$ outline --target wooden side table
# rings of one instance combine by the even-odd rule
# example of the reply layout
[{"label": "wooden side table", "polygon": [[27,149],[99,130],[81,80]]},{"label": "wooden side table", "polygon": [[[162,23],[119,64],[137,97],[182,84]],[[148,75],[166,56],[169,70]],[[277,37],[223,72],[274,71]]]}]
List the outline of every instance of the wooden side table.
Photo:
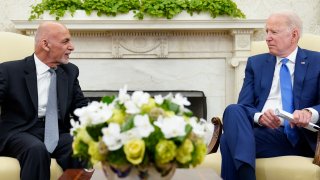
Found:
[{"label": "wooden side table", "polygon": [[93,169],[92,171],[88,171],[83,169],[67,169],[59,179],[60,180],[90,180],[95,170]]}]

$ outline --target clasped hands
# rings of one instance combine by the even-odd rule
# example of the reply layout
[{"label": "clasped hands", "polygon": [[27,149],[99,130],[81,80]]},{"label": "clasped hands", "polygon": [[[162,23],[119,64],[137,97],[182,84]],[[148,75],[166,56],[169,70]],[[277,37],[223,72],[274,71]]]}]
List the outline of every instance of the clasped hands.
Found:
[{"label": "clasped hands", "polygon": [[[260,117],[258,121],[260,125],[274,129],[274,128],[278,128],[281,124],[281,121],[279,117],[275,115],[274,111],[273,109],[269,109],[263,113]],[[305,109],[301,110],[296,110],[293,112],[293,116],[294,120],[290,122],[290,126],[292,127],[296,126],[299,127],[304,127],[308,126],[308,125],[311,120],[312,114],[309,110]]]}]

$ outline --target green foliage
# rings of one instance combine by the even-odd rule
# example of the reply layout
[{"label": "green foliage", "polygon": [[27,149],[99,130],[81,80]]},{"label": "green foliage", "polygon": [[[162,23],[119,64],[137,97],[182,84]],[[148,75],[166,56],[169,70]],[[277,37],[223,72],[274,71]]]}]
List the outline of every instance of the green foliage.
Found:
[{"label": "green foliage", "polygon": [[[233,1],[229,0],[202,0],[203,7],[204,11],[208,11],[213,18],[214,18],[220,15],[227,15],[233,17],[238,17],[245,18],[245,15],[238,9],[236,4]],[[194,0],[197,1],[199,0]]]},{"label": "green foliage", "polygon": [[155,131],[150,134],[146,139],[145,137],[146,149],[147,149],[146,152],[149,153],[149,159],[150,157],[153,161],[154,157],[156,144],[158,143],[160,139],[165,139],[164,136],[159,127],[155,126],[154,125]]},{"label": "green foliage", "polygon": [[226,15],[232,17],[246,18],[245,17],[245,16],[241,10],[237,8],[237,5],[231,0],[187,0],[188,4],[186,11],[191,15],[193,15],[194,12],[198,13],[203,12],[209,12],[212,18],[215,18],[220,15]]},{"label": "green foliage", "polygon": [[127,161],[126,156],[123,150],[123,147],[117,150],[111,152],[113,153],[109,153],[107,158],[108,158],[107,160],[110,164],[118,166],[121,166],[129,164],[128,159]]},{"label": "green foliage", "polygon": [[35,5],[31,6],[31,14],[28,20],[34,20],[39,18],[45,11],[49,11],[49,15],[55,15],[57,20],[64,16],[67,11],[71,12],[71,16],[77,10],[85,10],[89,16],[93,11],[97,11],[98,16],[104,15],[109,16],[115,16],[123,13],[127,13],[131,10],[135,12],[135,17],[141,20],[147,15],[152,17],[172,19],[175,16],[185,10],[192,16],[194,13],[207,12],[214,18],[220,15],[225,15],[236,18],[245,18],[245,16],[241,10],[237,8],[237,5],[231,0],[81,0],[41,0],[43,1]]},{"label": "green foliage", "polygon": [[49,11],[50,16],[51,15],[55,15],[56,16],[56,20],[58,20],[65,15],[66,11],[72,12],[71,13],[72,16],[76,10],[81,9],[82,9],[82,4],[81,0],[42,0],[42,2],[38,4],[34,5],[31,6],[31,14],[29,18],[29,20],[31,20],[38,19],[44,12],[45,11]]},{"label": "green foliage", "polygon": [[121,128],[121,130],[122,132],[127,131],[133,128],[134,126],[134,116],[130,116],[126,122],[125,122]]},{"label": "green foliage", "polygon": [[94,141],[98,142],[99,141],[99,137],[103,136],[102,135],[102,130],[101,132],[102,128],[109,126],[106,124],[108,123],[102,123],[95,125],[91,126],[87,126],[86,129],[88,133]]},{"label": "green foliage", "polygon": [[89,146],[85,143],[83,141],[79,141],[79,145],[78,143],[77,149],[78,153],[77,154],[73,154],[73,157],[78,158],[84,160],[90,159],[90,155],[88,154],[88,150]]},{"label": "green foliage", "polygon": [[103,102],[107,104],[108,104],[112,103],[115,98],[115,96],[105,96],[100,100]]},{"label": "green foliage", "polygon": [[108,16],[115,16],[120,13],[127,13],[131,10],[134,10],[139,8],[139,0],[84,0],[83,4],[83,8],[89,16],[95,9],[97,11],[97,15],[100,16],[103,14],[107,15]]},{"label": "green foliage", "polygon": [[193,112],[192,111],[188,109],[190,111],[184,112],[184,115],[188,117],[192,117],[193,116]]},{"label": "green foliage", "polygon": [[162,103],[162,108],[166,110],[171,111],[175,113],[179,112],[179,105],[176,104],[168,100],[164,100],[163,105]]},{"label": "green foliage", "polygon": [[187,8],[187,1],[185,0],[141,0],[141,5],[139,11],[136,15],[139,19],[143,19],[144,14],[147,14],[153,17],[160,17],[158,18],[164,17],[168,19],[171,19],[176,15],[180,13]]}]

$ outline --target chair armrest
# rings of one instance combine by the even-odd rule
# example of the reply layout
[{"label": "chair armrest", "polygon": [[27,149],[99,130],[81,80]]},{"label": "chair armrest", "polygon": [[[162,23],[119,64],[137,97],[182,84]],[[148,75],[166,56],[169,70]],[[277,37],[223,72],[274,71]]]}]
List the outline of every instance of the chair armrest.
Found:
[{"label": "chair armrest", "polygon": [[221,133],[222,133],[222,124],[220,118],[216,117],[213,117],[211,120],[211,121],[214,126],[214,130],[211,141],[210,142],[208,146],[207,153],[208,154],[217,152],[219,146]]},{"label": "chair armrest", "polygon": [[320,166],[320,131],[318,131],[317,142],[316,148],[315,155],[313,162],[315,164],[319,166]]}]

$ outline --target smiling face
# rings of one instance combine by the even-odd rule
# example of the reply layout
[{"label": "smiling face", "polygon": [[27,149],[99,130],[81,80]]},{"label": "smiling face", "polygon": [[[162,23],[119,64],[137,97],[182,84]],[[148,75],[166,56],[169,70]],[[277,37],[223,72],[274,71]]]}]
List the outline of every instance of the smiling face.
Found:
[{"label": "smiling face", "polygon": [[50,67],[55,67],[60,64],[67,64],[69,61],[69,56],[74,49],[74,47],[71,41],[71,36],[69,30],[63,25],[56,22],[48,22],[41,24],[38,29],[36,36],[36,50],[35,52],[37,56],[40,59],[46,64]]},{"label": "smiling face", "polygon": [[297,46],[297,44],[300,34],[299,30],[297,27],[291,26],[289,20],[287,16],[279,14],[277,14],[269,17],[266,24],[266,40],[269,50],[270,53],[276,56],[283,57],[287,57],[290,53],[294,51]]}]

